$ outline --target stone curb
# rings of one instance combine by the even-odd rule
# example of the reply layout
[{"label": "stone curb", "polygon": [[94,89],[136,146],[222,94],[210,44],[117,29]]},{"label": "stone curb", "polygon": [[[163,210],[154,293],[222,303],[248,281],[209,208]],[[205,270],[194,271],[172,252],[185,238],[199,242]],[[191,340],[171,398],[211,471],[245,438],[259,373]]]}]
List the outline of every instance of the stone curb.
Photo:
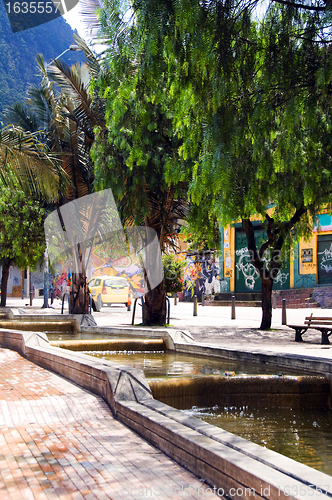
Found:
[{"label": "stone curb", "polygon": [[[50,346],[46,334],[14,330],[0,329],[0,346],[18,351],[29,360],[40,366],[50,370],[104,398],[117,418],[198,476],[203,477],[208,483],[217,488],[223,488],[225,495],[235,500],[246,498],[250,491],[259,497],[268,500],[276,500],[281,498],[296,499],[310,499],[322,496],[322,488],[326,498],[332,498],[332,477],[322,473],[260,446],[187,416],[179,411],[153,399],[149,386],[142,371],[122,366],[111,362],[95,360],[88,356],[77,352],[71,352]],[[195,347],[209,355],[212,348],[190,344],[179,344],[172,339],[168,342],[174,345],[176,350],[191,350]],[[161,334],[171,337],[170,333],[166,330]]]}]

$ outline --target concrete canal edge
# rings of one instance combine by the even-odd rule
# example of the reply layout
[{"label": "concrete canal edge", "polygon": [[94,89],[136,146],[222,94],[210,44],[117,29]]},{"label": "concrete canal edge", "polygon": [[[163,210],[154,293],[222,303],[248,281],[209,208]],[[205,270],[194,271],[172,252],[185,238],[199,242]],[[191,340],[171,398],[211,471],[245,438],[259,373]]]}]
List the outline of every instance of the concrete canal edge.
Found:
[{"label": "concrete canal edge", "polygon": [[[332,477],[297,462],[225,431],[198,420],[154,399],[149,386],[142,371],[103,360],[98,360],[81,353],[60,349],[49,344],[46,334],[6,329],[0,329],[0,345],[18,352],[34,363],[52,371],[102,397],[107,403],[117,418],[168,455],[199,477],[204,479],[211,487],[232,499],[244,499],[250,497],[270,499],[310,499],[318,497],[332,498]],[[186,333],[163,330],[155,333],[155,337],[164,338],[169,347],[176,351],[210,355],[213,348],[192,343]],[[325,366],[321,363],[316,373],[326,372],[331,375],[331,365]],[[316,359],[307,357],[301,369],[305,369],[305,363],[311,362],[311,372]],[[230,350],[218,354],[229,357]],[[150,331],[145,331],[145,336],[150,337]]]}]

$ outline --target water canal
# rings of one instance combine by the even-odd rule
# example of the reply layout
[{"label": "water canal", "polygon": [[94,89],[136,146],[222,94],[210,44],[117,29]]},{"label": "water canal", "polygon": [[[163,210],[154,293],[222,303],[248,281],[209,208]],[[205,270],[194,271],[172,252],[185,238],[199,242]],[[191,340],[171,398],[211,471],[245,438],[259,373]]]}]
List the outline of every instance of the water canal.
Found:
[{"label": "water canal", "polygon": [[[276,369],[275,367],[259,365],[252,365],[241,363],[237,363],[224,359],[220,359],[188,355],[170,352],[154,352],[148,351],[144,352],[132,351],[82,351],[83,353],[91,355],[98,358],[107,360],[143,370],[147,379],[152,379],[188,376],[221,375],[227,374],[231,375],[236,374],[268,374],[273,375]],[[289,370],[280,370],[279,368],[278,372],[284,375],[294,373]]]},{"label": "water canal", "polygon": [[[206,407],[195,406],[183,409],[182,405],[171,404],[188,414],[265,447],[332,476],[332,411],[327,409],[313,410],[308,409],[282,408],[252,405],[218,405],[217,399],[214,405]],[[142,369],[151,385],[165,378],[169,379],[181,377],[190,378],[215,376],[262,375],[272,375],[277,372],[279,376],[295,375],[288,370],[282,370],[270,366],[235,363],[224,359],[220,359],[186,355],[174,353],[152,352],[132,352],[86,351],[85,353],[101,359],[106,359],[130,366]]]}]

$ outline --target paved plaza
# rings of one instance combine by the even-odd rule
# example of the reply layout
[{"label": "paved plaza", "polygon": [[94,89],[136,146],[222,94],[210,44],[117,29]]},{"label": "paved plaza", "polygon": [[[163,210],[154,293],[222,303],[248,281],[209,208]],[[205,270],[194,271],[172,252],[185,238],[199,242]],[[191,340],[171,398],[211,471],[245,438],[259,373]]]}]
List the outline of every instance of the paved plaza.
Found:
[{"label": "paved plaza", "polygon": [[[282,313],[280,308],[274,309],[272,313],[272,326],[270,331],[258,331],[261,322],[262,312],[261,307],[236,307],[236,319],[231,320],[231,306],[204,306],[198,305],[197,316],[193,316],[193,304],[180,302],[174,305],[174,299],[170,299],[170,329],[189,331],[193,337],[195,341],[227,347],[254,350],[260,349],[280,353],[289,353],[311,355],[332,359],[332,347],[320,345],[321,334],[317,331],[309,330],[303,337],[304,343],[294,343],[295,332],[282,324]],[[133,310],[129,311],[122,305],[114,305],[110,307],[103,307],[101,311],[92,314],[98,326],[105,327],[120,326],[131,327]],[[34,299],[32,308],[27,305],[28,299],[15,299],[9,298],[7,302],[8,307],[14,307],[28,314],[61,314],[61,305],[60,300],[55,301],[52,308],[42,309],[43,302],[42,298]],[[316,308],[302,308],[300,309],[286,309],[286,319],[288,324],[304,324],[305,318],[312,313],[318,316],[332,316],[332,310]],[[137,305],[137,312],[135,316],[135,326],[140,325],[142,321],[141,314],[141,307]]]},{"label": "paved plaza", "polygon": [[[0,347],[0,482],[1,500],[60,499],[141,499],[147,498],[170,499],[217,498],[204,482],[180,466],[114,418],[109,408],[102,399],[52,373],[33,364],[15,352]],[[189,303],[171,303],[171,328],[189,331],[197,342],[254,351],[288,353],[332,359],[331,347],[320,345],[320,332],[313,332],[304,336],[305,342],[295,344],[293,331],[281,325],[281,309],[274,310],[272,330],[265,332],[257,331],[261,317],[261,308],[237,307],[235,320],[231,320],[231,307],[198,306],[198,316],[193,317],[193,305]],[[132,313],[121,306],[113,306],[93,314],[98,326],[131,326]],[[9,299],[7,305],[21,310],[23,320],[24,314],[60,313],[59,302],[46,311],[41,309],[42,299],[34,299],[33,307],[25,306],[26,299]],[[326,316],[332,315],[330,310],[299,309],[287,311],[287,321],[301,324],[310,312]],[[142,322],[138,313],[135,324]]]},{"label": "paved plaza", "polygon": [[1,500],[49,500],[53,499],[72,500],[136,499],[143,498],[178,499],[216,498],[211,489],[189,472],[112,417],[111,410],[102,399],[48,371],[33,364],[22,357],[16,352],[0,348],[0,484]]}]

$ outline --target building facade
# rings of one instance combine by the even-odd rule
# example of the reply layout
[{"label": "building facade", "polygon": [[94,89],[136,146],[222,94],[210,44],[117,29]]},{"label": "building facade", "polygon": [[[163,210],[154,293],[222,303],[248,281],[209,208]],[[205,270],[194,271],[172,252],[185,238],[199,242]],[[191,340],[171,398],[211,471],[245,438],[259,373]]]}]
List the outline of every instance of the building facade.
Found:
[{"label": "building facade", "polygon": [[[295,288],[311,288],[320,285],[332,285],[332,217],[330,213],[324,213],[317,216],[313,222],[312,234],[309,240],[302,240],[293,248],[285,249],[282,255],[283,265],[274,283],[274,290],[283,290]],[[219,260],[220,276],[220,292],[259,292],[261,288],[261,280],[257,271],[251,262],[247,246],[247,239],[240,223],[221,229],[221,251]],[[265,237],[262,221],[257,220],[253,222],[255,229],[255,236],[258,247]]]}]

